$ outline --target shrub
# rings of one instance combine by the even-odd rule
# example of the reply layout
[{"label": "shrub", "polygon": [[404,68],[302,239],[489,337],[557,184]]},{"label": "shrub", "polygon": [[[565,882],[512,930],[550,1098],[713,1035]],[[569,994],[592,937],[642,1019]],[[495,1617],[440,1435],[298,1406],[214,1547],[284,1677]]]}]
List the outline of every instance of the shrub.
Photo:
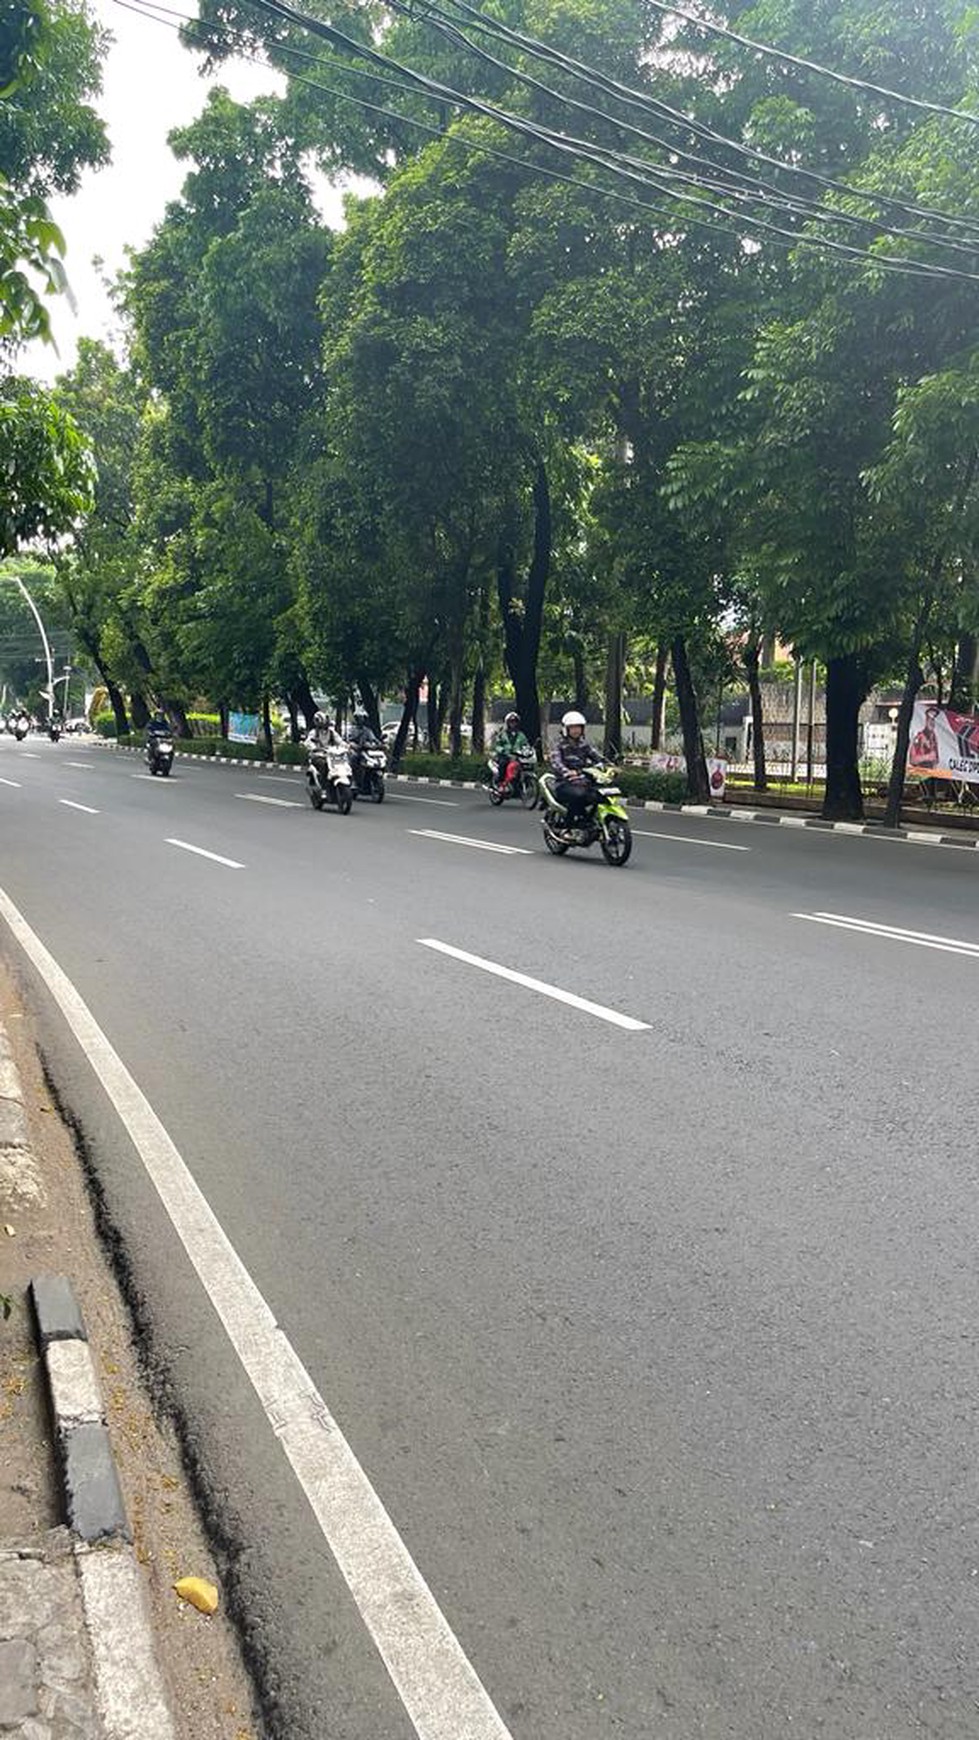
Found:
[{"label": "shrub", "polygon": [[687,782],[684,774],[640,770],[625,768],[618,773],[617,782],[625,795],[629,798],[643,801],[648,799],[667,803],[683,803],[687,796]]},{"label": "shrub", "polygon": [[403,756],[399,771],[421,778],[437,778],[470,781],[483,779],[486,772],[486,760],[483,756],[464,755],[452,760],[447,756],[424,752],[418,752]]},{"label": "shrub", "polygon": [[103,738],[112,739],[117,736],[115,717],[111,710],[98,712],[92,722],[94,731]]},{"label": "shrub", "polygon": [[[237,759],[265,761],[269,759],[264,742],[257,744],[231,742],[218,736],[195,736],[189,739],[179,738],[174,739],[178,754],[198,756],[220,756]],[[145,739],[143,733],[130,733],[118,740],[123,744],[130,747],[143,747]]]},{"label": "shrub", "polygon": [[302,744],[294,744],[290,742],[281,742],[276,744],[275,753],[276,762],[283,765],[304,765],[306,760],[306,751]]}]

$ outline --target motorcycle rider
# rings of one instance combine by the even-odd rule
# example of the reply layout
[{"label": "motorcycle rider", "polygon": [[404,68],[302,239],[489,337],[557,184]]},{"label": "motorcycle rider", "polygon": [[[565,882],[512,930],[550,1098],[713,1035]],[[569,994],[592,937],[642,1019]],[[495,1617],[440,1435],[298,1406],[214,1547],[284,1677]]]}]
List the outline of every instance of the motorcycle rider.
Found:
[{"label": "motorcycle rider", "polygon": [[586,775],[586,768],[604,765],[604,757],[585,739],[586,721],[582,713],[572,710],[564,715],[561,722],[562,734],[551,755],[551,763],[557,778],[555,793],[567,812],[568,823],[573,826],[584,823],[597,801],[596,789]]},{"label": "motorcycle rider", "polygon": [[328,747],[345,747],[344,741],[332,724],[328,716],[323,711],[319,710],[314,713],[312,726],[303,743],[311,759],[325,762],[325,754]]},{"label": "motorcycle rider", "polygon": [[507,777],[507,770],[511,761],[519,757],[522,752],[530,748],[529,740],[523,731],[519,715],[513,710],[506,714],[504,723],[494,742],[494,783],[498,786],[504,785]]},{"label": "motorcycle rider", "polygon": [[355,763],[359,765],[364,749],[381,746],[378,739],[371,728],[366,710],[359,706],[353,713],[351,726],[347,739]]},{"label": "motorcycle rider", "polygon": [[169,737],[173,734],[171,726],[161,707],[157,707],[155,712],[147,723],[146,730],[146,741],[147,747],[155,737]]}]

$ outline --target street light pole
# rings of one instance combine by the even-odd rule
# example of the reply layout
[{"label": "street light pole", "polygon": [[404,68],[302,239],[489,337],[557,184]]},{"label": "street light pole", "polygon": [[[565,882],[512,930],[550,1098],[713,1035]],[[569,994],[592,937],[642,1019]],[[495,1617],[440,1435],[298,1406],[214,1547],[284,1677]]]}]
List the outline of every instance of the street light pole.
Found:
[{"label": "street light pole", "polygon": [[49,708],[49,722],[53,715],[54,687],[53,665],[50,644],[38,609],[26,586],[17,574],[13,572],[11,576],[30,608],[40,633],[44,649],[48,678],[46,696]]}]

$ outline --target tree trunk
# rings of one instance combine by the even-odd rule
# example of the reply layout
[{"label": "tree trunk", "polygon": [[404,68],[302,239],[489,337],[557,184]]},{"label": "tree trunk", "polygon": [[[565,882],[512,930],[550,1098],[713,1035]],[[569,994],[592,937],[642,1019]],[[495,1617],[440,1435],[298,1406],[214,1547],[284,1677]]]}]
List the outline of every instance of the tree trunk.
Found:
[{"label": "tree trunk", "polygon": [[313,718],[317,708],[311,689],[306,671],[301,668],[295,683],[295,698],[303,714],[307,732],[312,728]]},{"label": "tree trunk", "polygon": [[858,762],[858,734],[859,712],[870,687],[865,664],[860,655],[851,653],[831,658],[827,663],[826,708],[826,784],[822,819],[862,821],[864,817],[863,797]]},{"label": "tree trunk", "polygon": [[957,710],[967,712],[973,710],[979,697],[979,639],[975,634],[963,633],[958,641],[949,705]]},{"label": "tree trunk", "polygon": [[227,701],[223,700],[218,703],[219,719],[219,734],[224,741],[227,741],[230,721],[230,709]]},{"label": "tree trunk", "polygon": [[416,718],[421,682],[423,673],[419,670],[411,669],[408,674],[403,712],[392,749],[392,768],[397,772],[403,755],[409,732]]},{"label": "tree trunk", "polygon": [[285,695],[285,701],[289,719],[289,731],[290,743],[294,745],[298,744],[300,740],[300,735],[298,719],[298,708],[296,698],[292,691],[287,691]]},{"label": "tree trunk", "polygon": [[574,677],[574,704],[576,709],[584,711],[590,703],[589,687],[582,648],[576,640],[572,645],[571,649]]},{"label": "tree trunk", "polygon": [[105,684],[112,709],[116,727],[117,737],[128,733],[129,725],[124,699],[121,692],[107,675],[99,661],[95,661]]},{"label": "tree trunk", "polygon": [[444,682],[438,682],[429,674],[429,686],[426,710],[427,746],[430,753],[440,754],[442,750],[442,733],[445,710],[446,686]]},{"label": "tree trunk", "polygon": [[364,672],[360,672],[357,677],[357,686],[363,707],[367,714],[369,726],[376,736],[380,737],[381,731],[381,725],[379,709],[379,697],[369,678]]},{"label": "tree trunk", "polygon": [[484,754],[486,745],[486,665],[489,634],[489,611],[490,605],[488,587],[484,581],[479,588],[477,606],[477,633],[478,637],[476,666],[474,675],[471,719],[472,731],[471,741],[473,754]]},{"label": "tree trunk", "polygon": [[266,758],[270,761],[274,759],[274,741],[272,725],[269,693],[265,692],[262,698],[262,716],[263,728],[266,744]]},{"label": "tree trunk", "polygon": [[709,784],[700,725],[698,704],[690,670],[685,638],[679,635],[672,643],[672,658],[687,770],[688,795],[694,802],[705,803],[709,802]]},{"label": "tree trunk", "polygon": [[464,625],[458,624],[451,635],[449,679],[446,688],[446,703],[448,715],[449,739],[449,752],[451,757],[458,758],[462,753],[462,729],[465,688],[465,661],[466,653]]},{"label": "tree trunk", "polygon": [[516,705],[524,730],[540,755],[541,751],[541,709],[537,683],[537,673],[544,599],[550,568],[552,536],[551,506],[547,471],[542,459],[537,460],[533,486],[534,526],[534,550],[528,573],[523,609],[518,608],[513,549],[501,546],[497,566],[497,586],[505,639],[505,661],[515,692]]},{"label": "tree trunk", "polygon": [[743,661],[748,680],[752,723],[752,747],[754,770],[753,789],[758,792],[768,791],[762,694],[759,675],[762,642],[750,641],[744,646]]},{"label": "tree trunk", "polygon": [[651,750],[655,751],[661,748],[664,724],[666,689],[666,677],[669,654],[668,642],[658,644],[652,700],[651,735]]},{"label": "tree trunk", "polygon": [[191,738],[192,732],[182,702],[164,697],[162,703],[164,710],[176,728],[177,736],[184,739]]},{"label": "tree trunk", "polygon": [[135,731],[144,731],[150,720],[150,711],[144,697],[140,691],[133,689],[130,693],[130,710]]},{"label": "tree trunk", "polygon": [[920,662],[921,632],[916,635],[909,656],[904,688],[898,714],[895,750],[890,772],[884,822],[886,826],[896,828],[899,824],[906,777],[907,761],[912,719],[915,701],[924,681],[924,674]]},{"label": "tree trunk", "polygon": [[605,717],[603,751],[609,761],[616,764],[622,757],[622,725],[623,693],[626,651],[626,635],[620,632],[610,636],[607,651],[605,693]]}]

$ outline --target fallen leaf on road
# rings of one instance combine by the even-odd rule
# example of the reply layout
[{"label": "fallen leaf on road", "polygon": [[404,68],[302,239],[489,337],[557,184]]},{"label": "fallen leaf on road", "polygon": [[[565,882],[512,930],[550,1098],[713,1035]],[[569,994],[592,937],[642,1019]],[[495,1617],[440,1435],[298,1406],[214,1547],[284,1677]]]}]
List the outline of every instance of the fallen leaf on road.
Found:
[{"label": "fallen leaf on road", "polygon": [[203,1579],[195,1577],[186,1577],[176,1582],[173,1587],[178,1596],[201,1612],[210,1615],[217,1610],[219,1598],[218,1591],[214,1585]]}]

